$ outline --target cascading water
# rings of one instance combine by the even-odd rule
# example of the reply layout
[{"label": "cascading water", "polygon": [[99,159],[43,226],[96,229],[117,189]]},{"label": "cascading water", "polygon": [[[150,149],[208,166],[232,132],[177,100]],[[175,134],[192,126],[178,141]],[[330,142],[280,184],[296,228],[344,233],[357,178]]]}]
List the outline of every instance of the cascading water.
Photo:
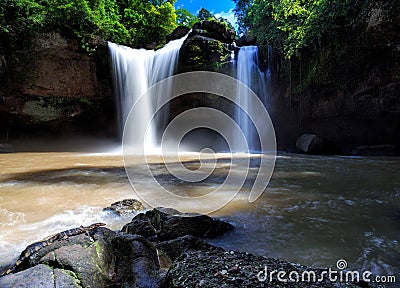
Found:
[{"label": "cascading water", "polygon": [[[267,86],[270,79],[268,79],[270,74],[267,70],[267,75],[260,70],[258,63],[258,46],[245,46],[240,48],[238,55],[237,66],[237,79],[255,92],[261,99],[264,105],[266,105],[267,99]],[[243,110],[237,108],[235,115],[235,119],[242,131],[248,143],[248,147],[235,147],[236,152],[242,152],[248,149],[250,151],[257,151],[260,149],[257,144],[257,134],[251,120]],[[236,100],[238,104],[246,109],[251,113],[252,107],[257,103],[252,103],[250,99],[249,90],[240,85],[238,85]]]},{"label": "cascading water", "polygon": [[[160,50],[132,49],[128,47],[119,45],[109,42],[108,44],[111,57],[115,90],[117,96],[119,101],[119,122],[120,132],[122,133],[128,115],[132,107],[141,96],[152,86],[156,83],[173,75],[176,71],[180,49],[187,36],[170,42]],[[165,106],[153,121],[150,121],[156,113],[158,95],[152,95],[146,94],[146,100],[140,102],[142,107],[138,108],[141,113],[139,123],[129,123],[129,127],[133,127],[138,133],[142,133],[147,130],[146,135],[146,143],[137,143],[134,138],[130,139],[129,143],[138,147],[145,145],[152,148],[157,148],[157,127],[164,127],[168,119],[168,111]],[[166,93],[171,90],[171,81],[165,81],[162,88],[159,92]],[[143,123],[150,123],[152,124],[148,127]]]}]

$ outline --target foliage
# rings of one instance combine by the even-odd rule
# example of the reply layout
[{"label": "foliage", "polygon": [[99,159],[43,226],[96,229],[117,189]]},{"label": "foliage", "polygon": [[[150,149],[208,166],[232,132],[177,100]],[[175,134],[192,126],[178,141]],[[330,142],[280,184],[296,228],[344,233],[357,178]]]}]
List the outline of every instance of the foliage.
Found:
[{"label": "foliage", "polygon": [[236,4],[235,12],[238,18],[240,30],[251,29],[261,44],[272,44],[283,52],[288,59],[299,52],[303,48],[308,47],[312,48],[321,46],[321,43],[328,38],[333,41],[339,37],[343,29],[350,29],[357,19],[364,16],[369,0],[351,0],[335,1],[333,0],[234,0]]},{"label": "foliage", "polygon": [[199,22],[199,20],[196,16],[192,14],[187,10],[183,8],[181,8],[176,10],[177,24],[181,26],[186,26],[184,27],[192,28],[195,23]]},{"label": "foliage", "polygon": [[240,33],[244,33],[250,26],[250,24],[247,17],[248,11],[251,6],[253,2],[253,0],[233,0],[236,6],[234,10],[238,25],[238,32]]},{"label": "foliage", "polygon": [[200,11],[199,11],[197,16],[200,21],[209,20],[210,18],[214,18],[214,15],[206,9],[205,8],[201,8]]},{"label": "foliage", "polygon": [[234,26],[228,21],[228,19],[221,17],[218,18],[206,9],[205,8],[201,8],[199,12],[198,11],[197,19],[201,21],[209,20],[218,22],[226,26],[228,30],[235,30]]},{"label": "foliage", "polygon": [[82,47],[89,51],[95,48],[91,43],[97,37],[118,43],[140,46],[146,43],[155,42],[159,43],[165,41],[165,36],[173,31],[176,26],[176,16],[174,6],[175,0],[38,0],[0,0],[0,35],[3,45],[15,45],[24,46],[36,32],[46,29],[55,29],[68,36],[79,39],[82,43]]},{"label": "foliage", "polygon": [[220,17],[216,20],[220,23],[224,25],[227,29],[228,30],[235,30],[234,26],[230,23],[228,19],[221,17]]}]

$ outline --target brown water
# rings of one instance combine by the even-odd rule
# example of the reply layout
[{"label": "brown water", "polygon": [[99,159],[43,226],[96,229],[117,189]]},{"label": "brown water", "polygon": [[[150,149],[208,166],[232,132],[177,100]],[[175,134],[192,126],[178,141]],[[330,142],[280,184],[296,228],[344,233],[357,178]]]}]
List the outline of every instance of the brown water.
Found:
[{"label": "brown water", "polygon": [[[322,157],[282,154],[278,157],[276,168],[269,186],[261,198],[251,205],[247,201],[247,192],[256,173],[251,172],[243,190],[229,205],[216,213],[234,224],[236,228],[233,232],[211,242],[229,249],[242,250],[256,254],[282,258],[307,265],[322,267],[335,267],[337,259],[347,259],[350,269],[369,270],[379,275],[400,275],[400,163],[399,159],[375,158]],[[61,153],[21,153],[0,155],[0,265],[11,261],[29,244],[59,231],[100,221],[107,223],[110,229],[120,229],[131,217],[119,218],[101,210],[116,201],[137,196],[130,185],[123,166],[122,156],[115,154]],[[152,169],[156,174],[161,184],[182,193],[207,193],[211,188],[219,185],[225,176],[228,168],[240,175],[244,167],[230,165],[230,160],[223,155],[218,158],[216,171],[211,177],[199,184],[188,184],[167,175],[160,157],[151,157]],[[196,170],[198,157],[188,155],[184,159],[188,168]],[[258,155],[251,160],[253,171],[257,169]],[[180,207],[178,203],[175,208],[188,211],[191,207]],[[201,204],[207,207],[207,202]]]}]

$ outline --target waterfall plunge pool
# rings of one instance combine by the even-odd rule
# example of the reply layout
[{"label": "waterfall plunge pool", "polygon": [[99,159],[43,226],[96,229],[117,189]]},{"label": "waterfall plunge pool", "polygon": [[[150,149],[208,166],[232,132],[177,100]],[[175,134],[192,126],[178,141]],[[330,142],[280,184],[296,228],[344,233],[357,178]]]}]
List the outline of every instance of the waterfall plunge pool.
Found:
[{"label": "waterfall plunge pool", "polygon": [[[400,160],[393,158],[375,158],[325,157],[290,154],[279,154],[273,176],[264,194],[253,204],[247,202],[247,193],[258,167],[251,168],[243,190],[225,207],[213,214],[228,220],[236,226],[234,231],[210,242],[228,249],[245,251],[255,254],[279,258],[315,267],[335,267],[337,259],[345,259],[349,264],[349,269],[368,270],[378,275],[395,275],[399,278],[400,258],[400,179],[398,175]],[[1,216],[0,265],[14,260],[27,245],[59,231],[100,221],[107,223],[107,228],[120,229],[132,217],[118,217],[102,212],[103,208],[116,201],[137,196],[130,185],[125,172],[121,155],[115,154],[61,153],[21,153],[0,155],[0,210]],[[161,157],[155,156],[150,157],[152,169],[165,186],[179,193],[196,193],[205,192],[218,186],[229,168],[234,173],[241,174],[243,167],[230,165],[230,159],[221,153],[218,158],[215,172],[206,180],[201,183],[184,183],[166,175]],[[182,160],[189,169],[196,169],[198,156],[188,153]],[[251,160],[255,167],[259,156],[255,155]],[[190,207],[177,206],[178,210],[190,210]]]}]

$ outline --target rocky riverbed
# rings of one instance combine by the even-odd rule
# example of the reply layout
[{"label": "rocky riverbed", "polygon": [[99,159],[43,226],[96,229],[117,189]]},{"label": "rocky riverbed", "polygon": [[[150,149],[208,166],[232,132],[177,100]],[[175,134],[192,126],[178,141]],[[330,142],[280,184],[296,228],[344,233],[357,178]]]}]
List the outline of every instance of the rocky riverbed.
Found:
[{"label": "rocky riverbed", "polygon": [[[20,257],[20,261],[1,268],[3,273],[12,268],[12,272],[0,277],[0,287],[370,287],[366,283],[350,284],[331,283],[327,280],[319,283],[282,283],[274,279],[266,281],[266,266],[269,270],[296,271],[300,275],[309,268],[282,260],[256,256],[236,251],[229,251],[207,244],[206,239],[216,237],[234,229],[232,225],[222,220],[203,215],[184,214],[170,208],[156,208],[137,215],[119,231],[113,231],[104,227],[99,227],[68,237],[63,237]],[[134,205],[129,201],[115,203],[119,207],[125,203],[133,209],[142,206]],[[313,271],[322,272],[321,268]]]}]

